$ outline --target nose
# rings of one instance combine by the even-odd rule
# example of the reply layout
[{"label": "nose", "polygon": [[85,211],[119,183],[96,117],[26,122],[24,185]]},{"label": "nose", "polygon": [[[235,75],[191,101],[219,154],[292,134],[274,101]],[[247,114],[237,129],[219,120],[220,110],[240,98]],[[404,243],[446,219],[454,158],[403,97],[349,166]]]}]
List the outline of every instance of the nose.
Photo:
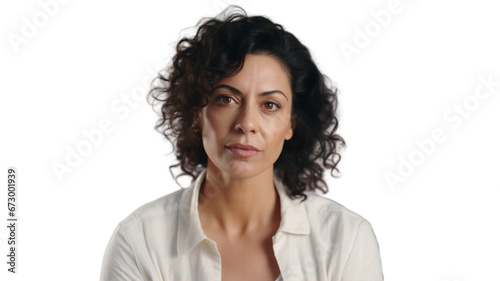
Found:
[{"label": "nose", "polygon": [[257,131],[259,119],[258,109],[256,105],[248,103],[240,107],[237,117],[235,121],[235,127],[236,132],[241,133],[251,133],[255,134]]}]

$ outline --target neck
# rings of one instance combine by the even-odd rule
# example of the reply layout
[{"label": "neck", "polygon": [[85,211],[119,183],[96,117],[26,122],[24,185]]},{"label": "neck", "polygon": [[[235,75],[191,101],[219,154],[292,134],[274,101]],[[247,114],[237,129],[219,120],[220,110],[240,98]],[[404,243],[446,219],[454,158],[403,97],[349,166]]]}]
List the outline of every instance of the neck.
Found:
[{"label": "neck", "polygon": [[199,202],[198,206],[200,218],[204,223],[203,227],[212,230],[222,231],[229,236],[241,236],[274,225],[279,225],[280,217],[280,209],[279,196],[274,186],[273,167],[255,176],[246,178],[235,178],[219,170],[212,165],[208,165],[205,179],[200,187]]}]

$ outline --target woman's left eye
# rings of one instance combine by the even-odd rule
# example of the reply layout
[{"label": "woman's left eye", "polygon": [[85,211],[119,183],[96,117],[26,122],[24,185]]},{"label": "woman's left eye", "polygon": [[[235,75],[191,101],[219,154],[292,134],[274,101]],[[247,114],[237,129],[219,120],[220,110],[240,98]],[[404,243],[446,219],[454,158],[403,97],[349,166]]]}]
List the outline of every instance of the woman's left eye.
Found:
[{"label": "woman's left eye", "polygon": [[[277,111],[278,110],[280,109],[280,105],[274,102],[266,102],[265,105],[270,105],[272,110],[272,106],[275,106]],[[269,109],[271,108],[266,108]]]}]

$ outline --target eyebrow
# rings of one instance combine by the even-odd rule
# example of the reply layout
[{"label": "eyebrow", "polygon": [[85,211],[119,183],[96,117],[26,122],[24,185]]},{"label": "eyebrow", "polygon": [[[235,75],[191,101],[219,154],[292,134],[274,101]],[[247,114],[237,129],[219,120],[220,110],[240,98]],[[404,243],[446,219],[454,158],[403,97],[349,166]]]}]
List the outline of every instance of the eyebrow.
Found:
[{"label": "eyebrow", "polygon": [[[241,91],[231,86],[225,84],[221,84],[217,86],[216,86],[214,90],[214,91],[220,88],[224,88],[228,89],[233,92],[239,95],[242,95]],[[278,90],[270,90],[272,91],[268,91],[260,93],[259,96],[266,96],[275,93],[280,93],[285,96],[288,102],[288,98],[287,97],[282,91]]]}]

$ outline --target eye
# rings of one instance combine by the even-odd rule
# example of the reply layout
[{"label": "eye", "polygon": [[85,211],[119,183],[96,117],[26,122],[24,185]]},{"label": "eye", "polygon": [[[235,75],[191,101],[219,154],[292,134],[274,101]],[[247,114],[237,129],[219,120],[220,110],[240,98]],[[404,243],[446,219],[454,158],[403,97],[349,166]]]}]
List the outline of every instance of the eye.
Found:
[{"label": "eye", "polygon": [[272,111],[276,111],[280,109],[281,107],[278,103],[272,102],[266,102],[263,104],[268,105],[271,107],[271,108],[267,108],[266,106],[266,109],[272,109],[272,105],[273,107],[274,105],[276,109],[274,110],[270,110]]},{"label": "eye", "polygon": [[217,102],[220,102],[224,104],[228,104],[229,103],[225,101],[229,101],[233,100],[233,98],[229,96],[223,95],[221,95],[215,98],[216,103]]},{"label": "eye", "polygon": [[[233,97],[225,95],[219,95],[213,100],[218,103],[227,105],[231,103],[231,101],[235,101],[233,98]],[[274,112],[275,112],[281,109],[281,107],[279,103],[273,102],[264,102],[264,107],[267,111]]]}]

